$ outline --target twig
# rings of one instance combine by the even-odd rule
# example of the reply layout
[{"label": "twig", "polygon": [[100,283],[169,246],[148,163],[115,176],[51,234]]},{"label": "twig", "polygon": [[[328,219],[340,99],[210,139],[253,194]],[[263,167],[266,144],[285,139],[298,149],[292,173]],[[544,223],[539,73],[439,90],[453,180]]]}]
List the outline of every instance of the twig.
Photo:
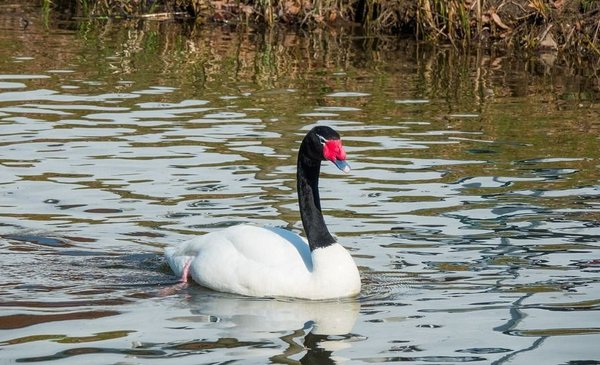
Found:
[{"label": "twig", "polygon": [[549,24],[547,27],[538,39],[540,40],[538,41],[543,41],[550,30],[553,26],[555,24]]},{"label": "twig", "polygon": [[179,16],[185,16],[189,15],[185,12],[161,12],[163,13],[159,13],[143,14],[139,15],[139,18],[152,19],[170,19]]},{"label": "twig", "polygon": [[483,0],[477,0],[477,29],[478,37],[481,37],[482,29],[482,6],[481,1]]}]

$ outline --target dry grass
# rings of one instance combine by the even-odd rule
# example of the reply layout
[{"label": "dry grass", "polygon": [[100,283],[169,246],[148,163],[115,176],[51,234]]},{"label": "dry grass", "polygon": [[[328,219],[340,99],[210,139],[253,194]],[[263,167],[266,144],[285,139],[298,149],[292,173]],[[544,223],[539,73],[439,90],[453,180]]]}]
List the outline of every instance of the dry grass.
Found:
[{"label": "dry grass", "polygon": [[280,0],[157,0],[152,2],[136,0],[42,0],[46,9],[68,5],[78,16],[95,17],[132,17],[161,18],[186,17],[195,19],[200,22],[214,22],[241,25],[253,24],[271,27],[283,23],[311,28],[322,27],[361,27],[369,33],[404,34],[414,34],[418,39],[441,40],[457,45],[475,42],[494,43],[501,42],[529,49],[544,49],[553,50],[583,48],[593,53],[599,53],[598,41],[600,37],[600,1],[594,0]]}]

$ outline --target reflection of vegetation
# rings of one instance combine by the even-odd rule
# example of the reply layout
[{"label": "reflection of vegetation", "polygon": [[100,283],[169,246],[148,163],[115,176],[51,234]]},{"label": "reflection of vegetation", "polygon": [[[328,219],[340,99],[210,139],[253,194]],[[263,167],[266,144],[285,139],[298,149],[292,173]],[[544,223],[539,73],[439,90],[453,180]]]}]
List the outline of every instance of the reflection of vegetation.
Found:
[{"label": "reflection of vegetation", "polygon": [[135,332],[130,330],[121,330],[119,331],[112,331],[97,333],[91,336],[82,336],[76,337],[66,336],[63,338],[55,340],[60,343],[83,343],[101,341],[125,337],[130,333]]},{"label": "reflection of vegetation", "polygon": [[210,350],[227,348],[227,349],[244,347],[248,347],[265,345],[267,344],[264,342],[239,341],[237,338],[219,338],[218,340],[214,341],[203,340],[191,341],[170,346],[169,345],[169,349],[183,351],[201,351],[199,352]]},{"label": "reflection of vegetation", "polygon": [[600,328],[596,327],[587,328],[583,327],[581,328],[553,328],[545,329],[523,330],[518,330],[512,331],[520,336],[529,337],[536,337],[559,336],[569,336],[573,335],[577,336],[595,334],[600,334]]},{"label": "reflection of vegetation", "polygon": [[[566,128],[571,123],[573,131],[583,129],[593,132],[597,129],[592,118],[581,118],[581,107],[593,107],[599,91],[595,79],[586,76],[593,72],[595,65],[569,58],[519,57],[503,52],[487,52],[476,50],[472,53],[463,53],[442,47],[423,47],[415,43],[368,39],[356,40],[337,33],[318,32],[306,37],[300,33],[271,31],[256,33],[207,28],[174,23],[147,22],[136,20],[115,26],[92,20],[83,23],[85,42],[81,45],[83,57],[95,57],[92,79],[99,77],[127,90],[128,84],[117,84],[121,80],[131,81],[137,88],[150,86],[145,70],[152,69],[166,85],[173,86],[193,99],[207,94],[224,95],[239,95],[249,92],[253,94],[252,100],[239,99],[235,102],[242,107],[263,108],[266,114],[282,119],[297,119],[299,114],[307,112],[306,105],[338,105],[340,101],[363,110],[365,115],[373,114],[390,115],[391,119],[436,120],[453,129],[484,133],[486,141],[435,146],[428,148],[432,155],[456,157],[456,148],[462,148],[465,159],[473,158],[465,148],[486,152],[481,157],[495,157],[494,151],[503,150],[502,156],[510,154],[514,161],[540,156],[527,156],[518,144],[535,143],[553,148],[545,142],[552,138],[560,147],[568,140],[581,139],[581,134],[556,133],[554,128]],[[530,109],[528,125],[536,133],[522,134],[520,126],[525,122],[515,118],[521,114],[522,105],[503,104],[500,110],[495,100],[533,95],[525,100]],[[369,98],[338,99],[326,97],[333,90],[368,92]],[[584,149],[594,149],[592,141],[579,140],[573,149],[564,152],[565,157],[586,155]],[[432,101],[425,110],[417,104],[394,104],[397,99],[423,99]],[[367,73],[371,75],[368,83],[358,83]],[[273,105],[283,106],[282,110],[273,110]],[[465,113],[481,117],[460,117]],[[560,116],[554,116],[552,111],[561,111]],[[416,85],[411,90],[402,85]],[[411,128],[418,132],[420,128],[416,125]]]},{"label": "reflection of vegetation", "polygon": [[27,343],[32,342],[52,340],[65,338],[67,336],[63,335],[31,335],[29,336],[21,337],[13,339],[6,340],[1,344],[6,345],[11,345]]},{"label": "reflection of vegetation", "polygon": [[[232,107],[262,121],[268,129],[283,136],[263,142],[278,155],[287,156],[285,162],[262,154],[239,152],[260,167],[259,179],[273,179],[272,170],[283,164],[294,165],[295,153],[290,147],[296,145],[298,129],[321,119],[328,119],[327,115],[310,115],[317,107],[354,107],[352,112],[339,112],[332,118],[362,123],[366,129],[345,134],[352,139],[354,132],[364,137],[392,138],[394,148],[381,148],[363,140],[351,141],[354,147],[369,151],[355,158],[417,157],[426,159],[481,160],[479,164],[451,166],[439,180],[443,183],[454,183],[467,176],[520,176],[532,179],[492,189],[497,192],[508,192],[517,189],[558,189],[570,187],[578,178],[578,186],[595,185],[598,125],[596,100],[600,97],[596,75],[598,65],[565,55],[516,56],[506,51],[474,49],[470,52],[388,38],[350,37],[343,33],[316,31],[309,34],[274,29],[258,32],[223,27],[210,29],[199,25],[173,22],[154,22],[137,19],[123,21],[87,19],[76,24],[78,38],[70,34],[53,34],[53,42],[72,49],[69,54],[38,46],[41,32],[31,32],[29,37],[10,40],[11,45],[22,41],[33,56],[47,57],[47,63],[30,64],[25,72],[44,74],[46,70],[76,63],[79,80],[100,80],[118,92],[129,92],[159,86],[174,88],[167,100],[209,99],[213,108]],[[577,170],[572,175],[556,170],[556,177],[541,184],[535,178],[552,173],[544,170],[548,164],[539,159],[548,156],[583,159],[551,163],[554,168],[567,167]],[[132,129],[137,134],[152,134],[161,128],[120,122],[121,127]],[[489,187],[468,186],[460,190],[479,197],[490,193]],[[183,115],[176,121],[190,128],[202,128],[202,122]],[[362,92],[368,97],[337,98],[329,95],[337,91]],[[81,82],[73,93],[94,94],[99,88]],[[285,185],[290,188],[289,199],[282,199],[281,206],[295,201],[292,174]],[[553,207],[565,206],[565,198],[545,198],[544,204]],[[207,142],[208,146],[223,154],[232,153],[223,144]],[[56,89],[55,79],[38,81],[40,88]],[[440,204],[420,213],[434,216],[445,209]],[[102,185],[125,198],[128,190]],[[297,212],[281,208],[288,216],[283,220],[294,221]],[[159,145],[190,143],[175,138]],[[120,106],[136,108],[134,100],[121,102]],[[276,188],[264,187],[267,194],[281,194]],[[530,197],[517,197],[510,201],[530,201]],[[536,146],[534,156],[526,146]],[[168,200],[162,204],[177,204],[177,200]],[[416,155],[414,145],[423,147]],[[416,197],[405,197],[409,201],[417,201]],[[423,200],[440,199],[426,196]]]},{"label": "reflection of vegetation", "polygon": [[70,337],[70,336],[60,334],[42,335],[34,335],[17,338],[8,340],[3,343],[12,345],[33,342],[51,340],[60,343],[81,343],[101,341],[125,337],[130,333],[135,331],[125,330],[118,331],[112,331],[97,333],[91,336]]},{"label": "reflection of vegetation", "polygon": [[44,0],[42,3],[42,12],[45,25],[48,26],[48,21],[50,17],[51,8],[52,2],[49,0]]}]

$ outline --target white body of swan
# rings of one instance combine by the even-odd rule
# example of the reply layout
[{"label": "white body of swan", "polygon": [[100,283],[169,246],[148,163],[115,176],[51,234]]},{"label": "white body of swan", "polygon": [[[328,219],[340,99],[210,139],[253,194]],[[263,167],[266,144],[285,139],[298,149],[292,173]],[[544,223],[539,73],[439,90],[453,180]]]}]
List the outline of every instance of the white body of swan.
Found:
[{"label": "white body of swan", "polygon": [[280,296],[310,299],[323,299],[354,296],[359,293],[361,284],[358,270],[351,256],[328,231],[321,209],[318,187],[321,161],[332,161],[338,168],[346,173],[350,171],[339,134],[329,127],[317,126],[310,130],[304,138],[299,148],[297,166],[297,185],[300,213],[307,240],[289,231],[273,228],[263,228],[247,225],[234,226],[217,232],[212,232],[184,243],[178,247],[167,248],[165,254],[170,267],[186,282],[189,275],[198,283],[214,290],[252,296]]},{"label": "white body of swan", "polygon": [[352,258],[346,249],[337,243],[311,251],[306,240],[292,232],[277,228],[265,228],[248,225],[238,225],[204,235],[186,242],[178,247],[170,247],[165,250],[168,264],[179,277],[183,274],[185,265],[189,264],[189,273],[194,281],[205,287],[218,291],[234,293],[251,296],[279,296],[312,299],[323,299],[354,296],[359,294],[361,286],[359,272]]}]

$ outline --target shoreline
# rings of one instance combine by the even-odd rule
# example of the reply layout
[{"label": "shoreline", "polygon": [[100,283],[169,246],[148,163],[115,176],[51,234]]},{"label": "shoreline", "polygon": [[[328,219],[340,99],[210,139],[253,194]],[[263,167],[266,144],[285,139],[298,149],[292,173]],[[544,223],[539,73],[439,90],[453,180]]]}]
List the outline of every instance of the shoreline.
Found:
[{"label": "shoreline", "polygon": [[321,28],[358,30],[369,35],[390,35],[402,37],[412,37],[417,40],[446,42],[458,47],[475,44],[486,46],[508,46],[529,51],[565,51],[595,56],[600,55],[600,2],[589,0],[403,0],[396,1],[386,0],[373,1],[359,0],[345,2],[331,1],[264,0],[255,2],[234,0],[158,0],[154,2],[144,2],[128,0],[111,0],[103,1],[41,0],[43,11],[48,14],[56,13],[62,18],[135,18],[161,21],[177,19],[206,24],[210,23],[269,28],[282,25],[312,30]]}]

